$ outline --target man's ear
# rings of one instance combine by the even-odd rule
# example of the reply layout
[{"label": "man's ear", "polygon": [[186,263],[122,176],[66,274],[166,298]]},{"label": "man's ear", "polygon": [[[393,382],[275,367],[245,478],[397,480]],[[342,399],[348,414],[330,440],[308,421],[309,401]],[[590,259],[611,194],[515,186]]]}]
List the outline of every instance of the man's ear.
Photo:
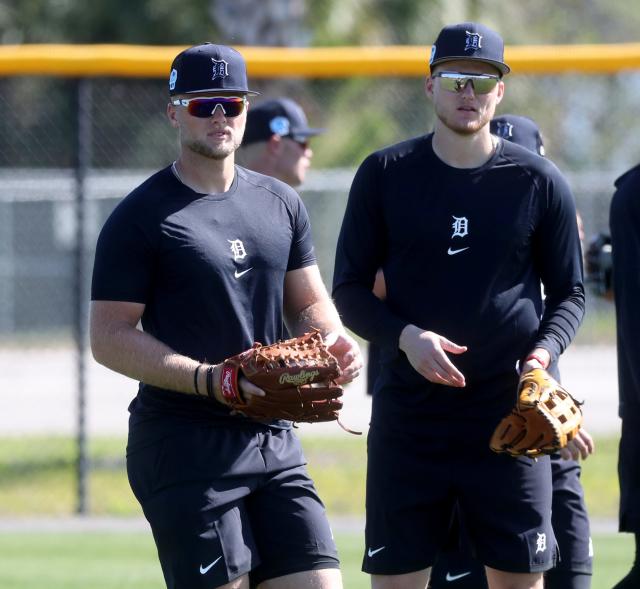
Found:
[{"label": "man's ear", "polygon": [[167,103],[167,110],[166,112],[170,122],[171,126],[175,128],[179,128],[179,124],[176,117],[176,108],[171,103]]},{"label": "man's ear", "polygon": [[267,151],[271,154],[275,155],[279,155],[280,151],[282,150],[283,144],[283,138],[277,134],[272,134],[267,143]]},{"label": "man's ear", "polygon": [[503,81],[501,79],[498,84],[498,90],[496,98],[496,105],[500,103],[502,100],[504,96],[505,89],[505,85]]},{"label": "man's ear", "polygon": [[433,97],[433,93],[434,79],[432,76],[428,76],[425,81],[425,93],[428,98],[432,98]]}]

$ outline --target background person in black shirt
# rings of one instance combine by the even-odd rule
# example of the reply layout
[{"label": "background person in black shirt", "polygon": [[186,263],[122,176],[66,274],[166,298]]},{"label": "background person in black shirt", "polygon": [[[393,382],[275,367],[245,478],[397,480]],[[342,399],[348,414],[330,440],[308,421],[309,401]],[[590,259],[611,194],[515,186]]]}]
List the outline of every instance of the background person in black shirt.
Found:
[{"label": "background person in black shirt", "polygon": [[[535,461],[492,453],[487,445],[496,424],[512,408],[520,370],[552,366],[573,338],[585,311],[581,256],[574,201],[566,181],[554,165],[519,146],[491,136],[488,125],[504,92],[503,41],[495,31],[474,22],[444,27],[432,49],[426,92],[433,102],[437,118],[434,132],[373,153],[363,162],[354,178],[337,248],[333,294],[346,325],[366,339],[382,345],[383,367],[374,392],[368,443],[366,550],[362,569],[371,574],[373,589],[423,589],[438,551],[443,546],[456,502],[492,589],[541,589],[543,572],[554,566],[556,545],[551,524],[551,471],[548,457]],[[386,281],[386,301],[380,301],[372,292],[376,273],[381,267]],[[541,284],[546,295],[543,315]]]},{"label": "background person in black shirt", "polygon": [[[245,129],[248,90],[244,58],[227,46],[206,44],[188,48],[174,59],[169,80],[168,118],[179,134],[180,152],[175,163],[153,175],[120,203],[103,226],[97,245],[92,288],[91,343],[95,359],[110,368],[141,382],[130,408],[127,467],[130,484],[152,528],[167,587],[174,589],[247,589],[251,586],[273,589],[312,587],[339,589],[342,585],[335,546],[323,506],[306,471],[301,446],[288,421],[259,423],[231,413],[220,392],[220,362],[251,347],[255,340],[269,345],[282,337],[284,323],[293,336],[317,327],[328,339],[343,371],[338,382],[347,383],[357,375],[361,362],[357,345],[345,332],[323,284],[316,263],[307,213],[297,193],[281,181],[236,166],[233,159]],[[264,394],[243,378],[239,384],[244,396]]]},{"label": "background person in black shirt", "polygon": [[639,310],[640,292],[640,164],[628,171],[615,181],[616,191],[611,202],[610,217],[613,276],[613,289],[616,311],[619,400],[619,415],[622,421],[622,429],[619,449],[618,468],[620,490],[619,531],[635,534],[635,559],[631,570],[625,578],[615,585],[615,589],[635,589],[640,586],[640,314]]}]

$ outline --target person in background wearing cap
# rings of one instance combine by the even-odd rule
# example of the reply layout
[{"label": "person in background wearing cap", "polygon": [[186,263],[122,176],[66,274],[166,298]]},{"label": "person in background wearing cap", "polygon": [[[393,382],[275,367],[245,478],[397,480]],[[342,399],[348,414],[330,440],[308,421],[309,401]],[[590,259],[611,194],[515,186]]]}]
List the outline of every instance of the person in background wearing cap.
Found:
[{"label": "person in background wearing cap", "polygon": [[310,165],[313,153],[309,145],[310,138],[324,132],[323,129],[309,128],[306,115],[301,107],[291,99],[285,97],[266,101],[254,106],[248,111],[246,128],[242,144],[238,152],[238,163],[249,169],[274,177],[295,188],[304,182],[306,172]]},{"label": "person in background wearing cap", "polygon": [[620,532],[634,534],[635,554],[631,569],[626,576],[615,585],[613,589],[635,589],[640,587],[640,337],[640,314],[637,309],[640,298],[640,165],[636,165],[615,180],[615,192],[611,201],[609,217],[612,269],[612,284],[616,315],[618,382],[618,413],[621,419],[621,434],[618,457],[618,469],[620,496],[618,528]]},{"label": "person in background wearing cap", "polygon": [[[167,587],[174,589],[245,589],[342,588],[339,562],[325,510],[306,471],[301,446],[288,421],[258,423],[231,412],[221,390],[221,362],[261,342],[268,345],[283,337],[283,321],[294,336],[317,327],[325,336],[343,371],[337,383],[351,382],[362,365],[356,342],[346,334],[320,277],[314,253],[308,216],[298,194],[283,182],[236,166],[233,159],[244,133],[249,94],[244,58],[227,46],[204,44],[184,50],[173,61],[169,81],[168,119],[178,133],[180,149],[177,160],[145,181],[118,205],[105,224],[98,239],[92,284],[91,345],[96,361],[141,383],[130,408],[127,467],[130,484],[152,528]],[[240,376],[239,388],[246,398],[265,393]]]},{"label": "person in background wearing cap", "polygon": [[[556,566],[545,574],[544,589],[587,589],[591,588],[593,557],[593,548],[590,533],[590,527],[580,478],[581,468],[577,458],[586,459],[595,448],[590,435],[583,429],[582,434],[588,442],[584,454],[573,456],[564,452],[551,455],[551,468],[553,489],[552,522],[560,553],[560,558]],[[486,589],[486,576],[483,568],[473,556],[465,526],[456,521],[452,527],[449,540],[450,546],[439,555],[432,571],[429,589],[451,589],[451,578],[456,579],[455,589]],[[545,155],[544,143],[538,126],[532,119],[522,116],[507,114],[493,117],[489,126],[492,134],[522,146],[541,156]],[[560,376],[556,365],[553,377],[560,381]]]},{"label": "person in background wearing cap", "polygon": [[[337,247],[333,291],[334,300],[345,324],[360,336],[383,346],[384,362],[373,394],[368,453],[364,571],[371,574],[373,589],[424,589],[438,552],[445,543],[454,507],[458,505],[479,560],[484,564],[490,589],[541,589],[544,571],[553,567],[557,554],[551,519],[552,484],[549,457],[532,460],[491,452],[488,443],[497,424],[513,407],[520,370],[551,367],[573,339],[584,313],[584,288],[574,200],[566,180],[551,162],[490,134],[489,124],[505,90],[503,77],[510,70],[503,60],[503,41],[496,32],[483,25],[469,22],[444,27],[432,48],[426,93],[433,103],[436,115],[435,132],[374,152],[361,165],[353,181]],[[384,271],[387,300],[381,301],[371,292],[378,268]],[[586,442],[578,435],[575,445],[581,452]],[[543,314],[541,284],[547,293]]]}]

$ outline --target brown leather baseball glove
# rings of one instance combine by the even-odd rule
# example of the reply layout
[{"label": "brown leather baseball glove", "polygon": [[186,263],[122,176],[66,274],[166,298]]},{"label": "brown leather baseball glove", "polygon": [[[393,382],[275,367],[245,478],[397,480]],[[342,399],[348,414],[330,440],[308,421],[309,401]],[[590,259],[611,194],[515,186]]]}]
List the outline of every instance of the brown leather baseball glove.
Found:
[{"label": "brown leather baseball glove", "polygon": [[[320,422],[338,420],[338,413],[342,406],[343,388],[334,382],[341,372],[337,360],[329,351],[319,331],[314,331],[300,336],[265,346],[257,343],[250,349],[224,361],[221,372],[221,388],[224,399],[236,411],[252,419],[263,420],[283,419],[298,422]],[[237,385],[240,373],[266,393],[263,397],[252,395],[246,401]]]},{"label": "brown leather baseball glove", "polygon": [[534,457],[544,454],[551,454],[563,448],[578,434],[582,421],[581,404],[542,368],[531,370],[521,375],[518,387],[518,400],[516,406],[509,415],[502,419],[491,437],[490,446],[493,451],[509,453],[513,456],[525,456]]}]

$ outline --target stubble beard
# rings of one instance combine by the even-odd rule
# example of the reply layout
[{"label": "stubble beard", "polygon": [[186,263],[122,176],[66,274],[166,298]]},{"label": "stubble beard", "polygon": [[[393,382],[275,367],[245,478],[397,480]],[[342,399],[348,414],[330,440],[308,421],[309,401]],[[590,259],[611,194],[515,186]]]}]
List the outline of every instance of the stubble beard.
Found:
[{"label": "stubble beard", "polygon": [[436,114],[439,120],[450,130],[458,135],[467,136],[472,135],[476,133],[490,122],[491,118],[490,113],[485,110],[478,119],[463,124],[457,123],[441,111],[437,110]]},{"label": "stubble beard", "polygon": [[195,153],[204,157],[218,161],[226,159],[230,155],[234,153],[240,146],[240,142],[234,139],[231,143],[221,147],[213,148],[206,144],[197,140],[185,143],[185,147]]}]

